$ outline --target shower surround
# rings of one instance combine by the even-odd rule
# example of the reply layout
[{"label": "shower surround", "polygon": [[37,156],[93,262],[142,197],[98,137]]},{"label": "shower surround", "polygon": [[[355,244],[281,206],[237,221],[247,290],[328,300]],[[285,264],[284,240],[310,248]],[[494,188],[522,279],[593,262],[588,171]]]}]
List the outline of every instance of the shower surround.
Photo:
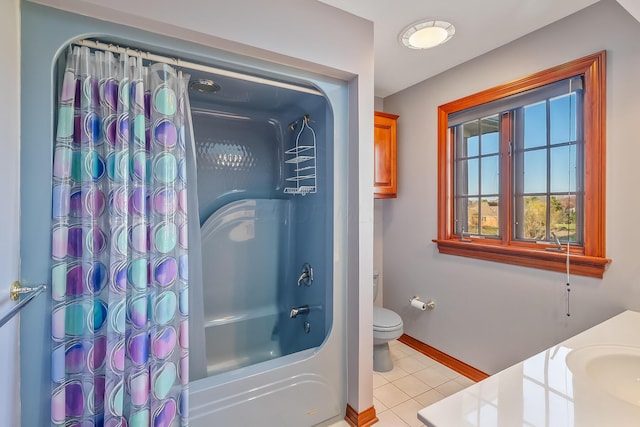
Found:
[{"label": "shower surround", "polygon": [[[192,70],[192,79],[211,79],[220,87],[211,93],[191,91],[195,141],[181,172],[190,177],[189,241],[190,369],[189,398],[190,426],[206,426],[211,422],[255,424],[264,423],[266,413],[272,425],[312,425],[342,417],[346,400],[346,343],[345,335],[346,263],[341,261],[346,252],[347,218],[336,207],[347,205],[345,186],[336,184],[347,180],[347,86],[343,81],[229,55],[199,46],[27,3],[22,11],[23,27],[23,110],[51,126],[23,126],[23,162],[35,166],[23,180],[22,208],[23,212],[22,250],[35,256],[23,258],[23,270],[50,278],[49,263],[38,256],[41,247],[51,248],[51,235],[37,224],[50,223],[52,158],[41,154],[53,152],[54,102],[42,102],[42,94],[57,94],[62,55],[71,40],[79,40],[79,35],[100,34],[100,39],[130,47],[141,47],[159,54],[182,54],[180,58],[226,70],[233,69],[250,78],[245,79]],[[33,302],[34,314],[22,320],[22,417],[24,425],[45,425],[50,418],[49,401],[35,391],[49,388],[51,373],[49,365],[50,303],[44,299]],[[295,145],[302,121],[307,115],[317,143],[315,192],[295,194],[287,191],[295,164],[287,163],[287,151]],[[313,281],[300,280],[305,262],[313,267]],[[308,307],[308,313],[292,317],[292,308]],[[300,136],[309,145],[310,132]],[[286,85],[256,82],[256,78]]]}]

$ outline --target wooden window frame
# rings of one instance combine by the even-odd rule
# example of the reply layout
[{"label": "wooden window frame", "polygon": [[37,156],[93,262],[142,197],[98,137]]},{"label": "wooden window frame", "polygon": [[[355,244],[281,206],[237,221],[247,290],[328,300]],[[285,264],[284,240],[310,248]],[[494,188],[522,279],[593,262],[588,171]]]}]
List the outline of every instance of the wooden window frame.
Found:
[{"label": "wooden window frame", "polygon": [[[596,53],[451,102],[438,107],[438,238],[433,240],[437,245],[440,253],[474,258],[560,272],[566,271],[567,252],[546,251],[546,247],[552,246],[529,242],[514,241],[511,236],[512,210],[508,209],[501,218],[509,225],[502,239],[479,239],[467,236],[462,239],[455,234],[453,212],[454,194],[453,141],[448,124],[448,118],[450,114],[582,74],[584,81],[584,181],[584,243],[582,247],[570,247],[570,270],[572,274],[601,278],[611,260],[605,257],[605,214],[606,186],[605,182],[606,88],[606,50]],[[502,179],[501,189],[508,198],[513,198],[510,179]],[[511,170],[509,157],[503,155],[501,161],[502,171]]]}]

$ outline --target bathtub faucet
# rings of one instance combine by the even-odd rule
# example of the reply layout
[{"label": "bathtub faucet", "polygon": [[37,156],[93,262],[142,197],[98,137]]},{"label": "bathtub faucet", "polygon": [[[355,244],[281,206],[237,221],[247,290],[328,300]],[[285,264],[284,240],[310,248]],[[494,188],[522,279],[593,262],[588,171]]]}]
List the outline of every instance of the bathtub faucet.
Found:
[{"label": "bathtub faucet", "polygon": [[304,306],[296,307],[292,307],[290,312],[290,316],[291,318],[295,318],[299,315],[301,315],[308,314],[310,309],[308,305],[302,305]]},{"label": "bathtub faucet", "polygon": [[300,287],[303,283],[307,286],[311,286],[311,285],[313,281],[313,269],[309,263],[304,263],[302,269],[301,275],[299,277],[297,281],[297,286]]}]

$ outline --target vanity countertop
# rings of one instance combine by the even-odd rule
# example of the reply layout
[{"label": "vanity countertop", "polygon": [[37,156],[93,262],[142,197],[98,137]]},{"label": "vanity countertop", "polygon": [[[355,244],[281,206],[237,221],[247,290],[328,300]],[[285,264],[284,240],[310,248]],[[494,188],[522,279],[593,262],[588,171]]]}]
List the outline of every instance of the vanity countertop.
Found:
[{"label": "vanity countertop", "polygon": [[[418,419],[430,427],[495,427],[504,426],[549,427],[553,426],[566,427],[640,427],[640,367],[637,356],[640,349],[640,312],[626,311],[534,356],[419,411]],[[605,371],[598,370],[600,380],[607,384],[603,388],[593,378],[594,369],[601,369],[592,363],[588,368],[591,375],[586,376],[575,367],[586,354],[597,354],[593,351],[612,351],[623,356],[614,358]],[[620,390],[620,384],[611,385],[611,378],[617,376],[625,383],[624,390]],[[575,349],[567,365],[567,356]],[[576,372],[580,372],[574,375],[568,365]],[[624,398],[613,397],[622,394]]]}]

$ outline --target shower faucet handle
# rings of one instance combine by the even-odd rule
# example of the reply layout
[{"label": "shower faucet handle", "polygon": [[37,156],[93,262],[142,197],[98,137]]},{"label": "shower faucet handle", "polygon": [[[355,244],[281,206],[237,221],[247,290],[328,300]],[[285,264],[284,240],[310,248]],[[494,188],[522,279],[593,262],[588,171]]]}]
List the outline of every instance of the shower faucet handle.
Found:
[{"label": "shower faucet handle", "polygon": [[299,315],[301,315],[308,314],[310,309],[308,305],[302,305],[304,306],[296,307],[292,307],[290,313],[290,318],[295,318]]},{"label": "shower faucet handle", "polygon": [[307,287],[312,285],[313,279],[313,269],[309,263],[304,263],[302,269],[302,271],[297,281],[297,286],[299,287],[304,283]]}]

